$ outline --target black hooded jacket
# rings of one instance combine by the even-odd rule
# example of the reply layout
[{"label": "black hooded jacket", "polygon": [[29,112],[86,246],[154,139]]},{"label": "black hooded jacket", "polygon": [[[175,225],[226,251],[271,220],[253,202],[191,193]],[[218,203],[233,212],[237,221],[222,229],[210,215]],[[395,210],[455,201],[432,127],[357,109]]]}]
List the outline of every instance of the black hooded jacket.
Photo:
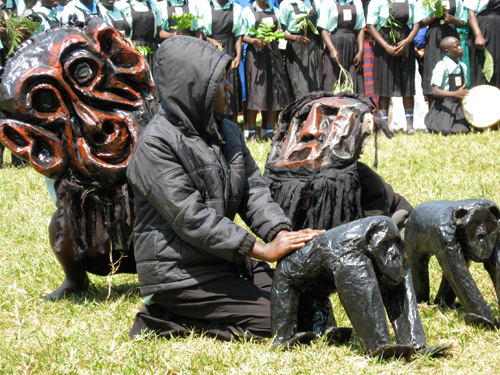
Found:
[{"label": "black hooded jacket", "polygon": [[255,237],[232,221],[238,213],[251,230],[266,241],[272,241],[279,231],[291,228],[290,223],[279,206],[274,202],[257,166],[245,144],[243,136],[237,125],[227,120],[215,121],[213,111],[215,96],[218,84],[231,63],[231,57],[204,41],[189,37],[175,36],[165,41],[157,52],[157,76],[155,80],[165,110],[153,118],[137,142],[126,174],[135,192],[135,251],[141,294],[145,295],[197,285],[209,280],[238,273],[237,263],[242,263],[255,242]]}]

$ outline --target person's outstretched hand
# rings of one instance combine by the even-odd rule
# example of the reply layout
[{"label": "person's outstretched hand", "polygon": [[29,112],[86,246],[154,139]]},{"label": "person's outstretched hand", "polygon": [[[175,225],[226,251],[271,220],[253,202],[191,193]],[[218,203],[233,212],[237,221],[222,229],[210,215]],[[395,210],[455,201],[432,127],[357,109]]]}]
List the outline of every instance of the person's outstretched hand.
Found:
[{"label": "person's outstretched hand", "polygon": [[324,232],[324,230],[303,229],[295,232],[281,231],[272,242],[265,244],[258,241],[257,240],[253,248],[247,255],[258,260],[273,262],[277,261],[285,255],[302,247],[309,241],[313,239],[317,235]]}]

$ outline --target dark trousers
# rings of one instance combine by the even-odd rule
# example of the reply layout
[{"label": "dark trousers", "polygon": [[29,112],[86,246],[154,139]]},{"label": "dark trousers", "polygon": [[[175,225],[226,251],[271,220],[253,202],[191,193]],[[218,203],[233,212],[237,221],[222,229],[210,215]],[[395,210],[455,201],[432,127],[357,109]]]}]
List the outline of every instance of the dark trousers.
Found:
[{"label": "dark trousers", "polygon": [[207,282],[200,285],[179,290],[167,291],[155,294],[152,300],[154,304],[148,306],[144,304],[136,316],[132,327],[128,336],[133,337],[142,333],[155,333],[160,336],[180,335],[189,332],[193,329],[222,340],[230,340],[240,337],[266,338],[271,337],[270,298],[271,287],[274,271],[267,263],[254,261],[254,278],[253,282],[241,277],[224,277]]}]

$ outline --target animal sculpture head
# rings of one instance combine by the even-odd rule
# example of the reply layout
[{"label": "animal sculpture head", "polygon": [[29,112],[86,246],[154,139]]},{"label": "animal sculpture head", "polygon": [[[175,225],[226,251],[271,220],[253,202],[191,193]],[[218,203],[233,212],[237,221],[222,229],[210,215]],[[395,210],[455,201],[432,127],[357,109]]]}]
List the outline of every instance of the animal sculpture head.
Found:
[{"label": "animal sculpture head", "polygon": [[455,212],[455,216],[457,223],[457,234],[460,240],[464,253],[468,255],[473,261],[479,262],[483,262],[490,257],[497,243],[497,239],[499,231],[499,227],[500,213],[496,205],[488,205],[487,203],[482,205],[477,204],[462,208]]},{"label": "animal sculpture head", "polygon": [[153,83],[147,62],[122,36],[119,32],[97,19],[92,19],[84,30],[71,27],[54,29],[35,36],[23,45],[7,62],[0,91],[0,109],[4,116],[0,123],[0,139],[9,149],[22,158],[28,159],[35,169],[45,176],[56,179],[68,172],[92,179],[112,183],[124,180],[126,167],[139,134],[150,118],[145,106],[145,99],[150,96]]}]

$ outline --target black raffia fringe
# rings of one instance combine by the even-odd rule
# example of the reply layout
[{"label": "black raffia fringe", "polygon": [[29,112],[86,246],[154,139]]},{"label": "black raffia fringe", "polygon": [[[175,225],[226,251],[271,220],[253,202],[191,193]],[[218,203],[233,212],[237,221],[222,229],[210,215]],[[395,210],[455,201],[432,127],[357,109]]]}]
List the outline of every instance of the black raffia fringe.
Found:
[{"label": "black raffia fringe", "polygon": [[55,183],[58,213],[56,224],[56,236],[53,250],[56,254],[61,250],[64,236],[64,229],[66,225],[72,230],[73,244],[76,259],[80,260],[84,258],[87,249],[93,248],[101,255],[107,254],[112,250],[120,250],[125,254],[133,249],[132,239],[134,215],[133,198],[133,192],[128,182],[109,184],[87,180],[81,180],[72,175],[65,175]]},{"label": "black raffia fringe", "polygon": [[[272,197],[280,206],[291,221],[295,231],[304,228],[321,229],[330,229],[346,223],[364,217],[361,205],[361,189],[356,162],[341,169],[337,166],[330,165],[314,169],[308,168],[286,168],[274,167],[267,165],[264,177],[270,189]],[[301,209],[302,201],[310,199],[307,211]]]}]

